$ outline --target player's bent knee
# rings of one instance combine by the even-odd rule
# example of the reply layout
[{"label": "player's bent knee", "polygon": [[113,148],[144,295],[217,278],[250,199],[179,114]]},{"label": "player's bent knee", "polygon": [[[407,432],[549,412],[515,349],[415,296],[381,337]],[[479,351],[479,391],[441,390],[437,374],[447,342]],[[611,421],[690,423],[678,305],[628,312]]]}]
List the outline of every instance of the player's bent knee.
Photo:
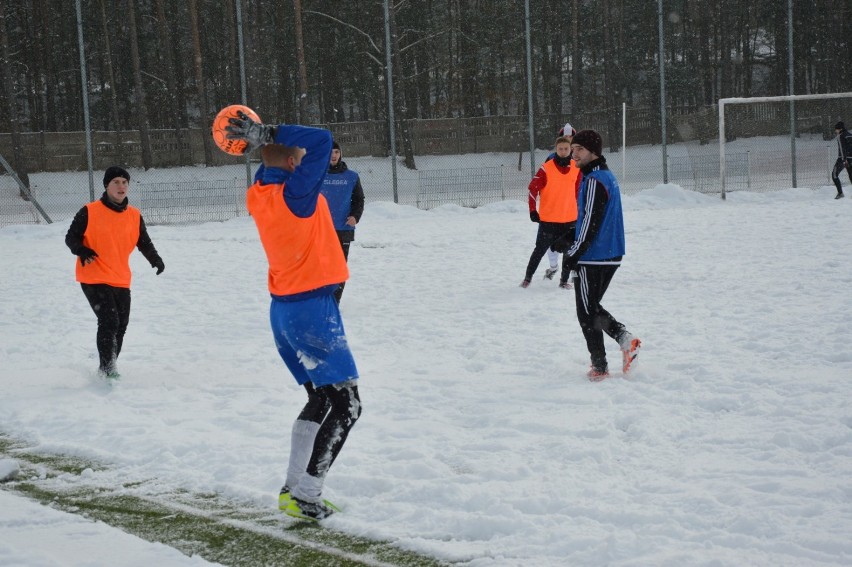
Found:
[{"label": "player's bent knee", "polygon": [[327,386],[329,398],[331,399],[334,409],[331,411],[336,411],[345,416],[350,426],[361,416],[362,408],[356,380],[349,380],[347,381]]}]

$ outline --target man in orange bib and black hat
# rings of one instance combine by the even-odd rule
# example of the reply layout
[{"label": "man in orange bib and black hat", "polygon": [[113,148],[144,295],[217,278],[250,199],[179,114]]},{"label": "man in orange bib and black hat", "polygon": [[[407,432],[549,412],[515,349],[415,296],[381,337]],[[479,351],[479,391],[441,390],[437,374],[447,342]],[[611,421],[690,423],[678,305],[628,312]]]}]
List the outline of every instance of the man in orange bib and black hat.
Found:
[{"label": "man in orange bib and black hat", "polygon": [[65,238],[66,244],[79,259],[76,265],[76,278],[98,320],[97,345],[99,356],[99,375],[113,380],[119,377],[116,367],[116,360],[122,349],[124,335],[129,321],[131,298],[130,290],[131,278],[129,258],[134,248],[138,248],[159,275],[164,269],[164,264],[152,242],[139,209],[128,205],[129,173],[121,167],[111,166],[106,170],[103,180],[105,190],[100,199],[84,206],[75,216]]}]

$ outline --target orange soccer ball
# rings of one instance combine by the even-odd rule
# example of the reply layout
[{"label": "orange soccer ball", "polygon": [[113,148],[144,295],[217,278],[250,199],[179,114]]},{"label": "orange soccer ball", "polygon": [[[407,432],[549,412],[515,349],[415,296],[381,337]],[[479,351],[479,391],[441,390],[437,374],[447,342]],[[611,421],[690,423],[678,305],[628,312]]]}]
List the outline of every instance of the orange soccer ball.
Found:
[{"label": "orange soccer ball", "polygon": [[230,125],[229,118],[239,118],[236,111],[241,111],[254,121],[260,123],[261,120],[257,113],[247,106],[238,104],[234,104],[223,108],[214,119],[212,127],[212,135],[215,143],[221,150],[229,154],[236,155],[243,155],[245,151],[247,144],[244,140],[234,140],[226,138],[228,132],[224,129]]}]

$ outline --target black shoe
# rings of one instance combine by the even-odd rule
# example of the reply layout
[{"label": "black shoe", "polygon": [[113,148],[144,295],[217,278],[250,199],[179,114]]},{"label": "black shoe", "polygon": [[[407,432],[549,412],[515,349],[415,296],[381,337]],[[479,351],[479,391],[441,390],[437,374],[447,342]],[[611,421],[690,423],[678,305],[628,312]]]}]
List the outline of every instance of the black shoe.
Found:
[{"label": "black shoe", "polygon": [[547,268],[545,272],[544,277],[545,279],[552,280],[558,270],[558,268]]},{"label": "black shoe", "polygon": [[840,199],[844,198],[844,194],[841,192],[836,195],[835,199]]}]

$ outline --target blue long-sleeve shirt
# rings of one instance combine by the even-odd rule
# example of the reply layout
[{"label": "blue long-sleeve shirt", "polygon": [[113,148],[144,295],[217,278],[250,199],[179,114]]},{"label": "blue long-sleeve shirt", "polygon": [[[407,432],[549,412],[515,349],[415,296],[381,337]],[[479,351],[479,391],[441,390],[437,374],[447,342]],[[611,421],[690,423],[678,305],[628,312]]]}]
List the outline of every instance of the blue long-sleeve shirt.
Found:
[{"label": "blue long-sleeve shirt", "polygon": [[292,173],[282,168],[260,166],[255,176],[255,181],[260,181],[265,184],[273,184],[284,183],[284,198],[291,212],[301,218],[306,218],[314,214],[318,196],[328,169],[332,146],[332,136],[328,130],[304,126],[280,124],[277,129],[274,143],[290,147],[300,147],[307,150],[300,163]]}]

